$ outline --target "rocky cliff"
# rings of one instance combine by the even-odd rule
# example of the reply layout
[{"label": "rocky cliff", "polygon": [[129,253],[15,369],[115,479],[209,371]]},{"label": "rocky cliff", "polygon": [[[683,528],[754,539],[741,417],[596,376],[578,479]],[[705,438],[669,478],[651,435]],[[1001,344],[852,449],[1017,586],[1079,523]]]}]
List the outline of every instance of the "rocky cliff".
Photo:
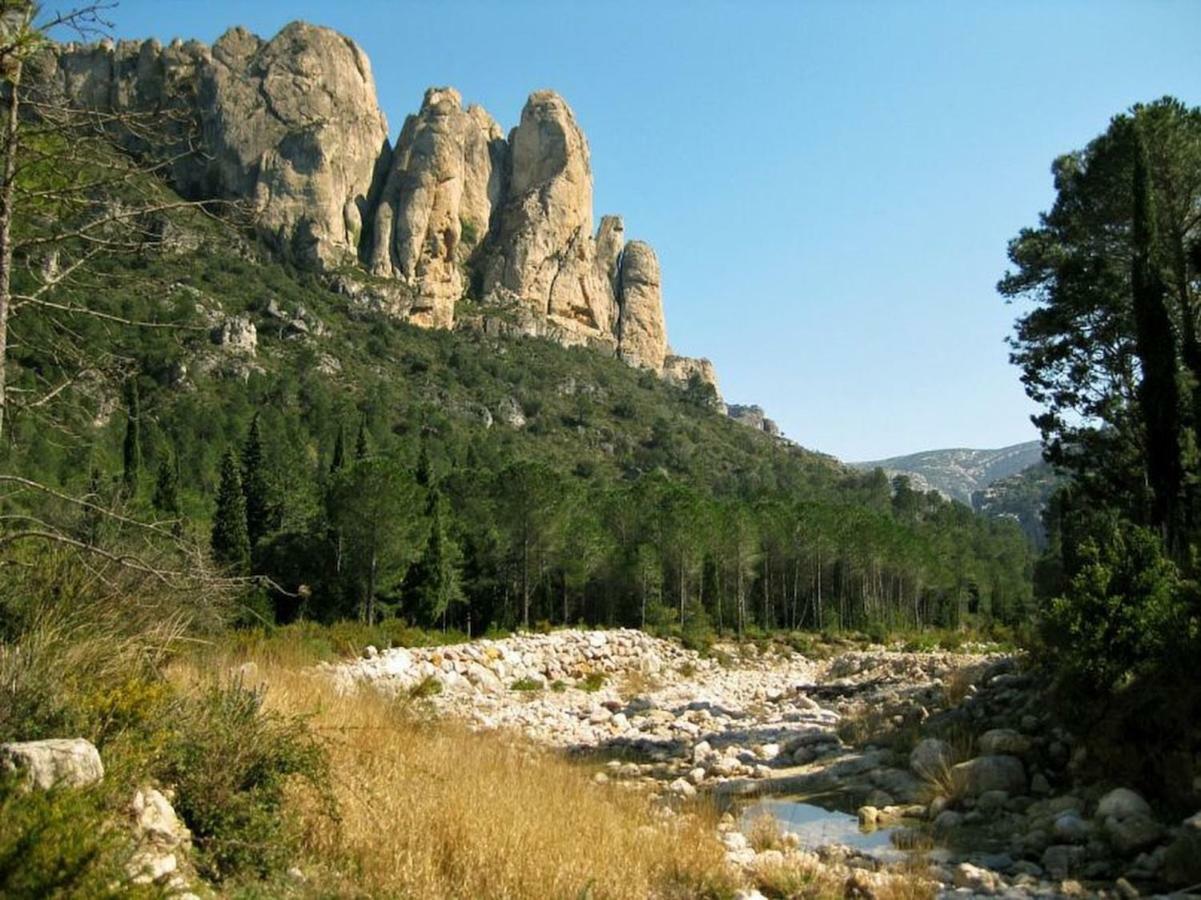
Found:
[{"label": "rocky cliff", "polygon": [[[299,265],[328,273],[341,294],[384,298],[376,305],[423,327],[453,328],[459,302],[470,297],[504,315],[507,328],[597,347],[679,383],[695,376],[717,387],[711,363],[669,355],[658,258],[649,244],[626,240],[621,218],[605,215],[594,230],[591,164],[587,140],[566,100],[550,90],[532,93],[509,136],[480,106],[464,106],[457,90],[429,88],[418,112],[407,118],[393,146],[377,97],[368,59],[353,41],[331,30],[296,22],[268,41],[235,27],[210,47],[191,40],[164,47],[156,41],[57,45],[46,53],[36,80],[60,100],[97,110],[142,113],[174,112],[180,122],[155,148],[140,146],[136,134],[125,135],[136,150],[172,153],[171,181],[188,198],[241,200],[253,210],[256,231],[274,251]],[[184,134],[200,136],[195,153]]]}]

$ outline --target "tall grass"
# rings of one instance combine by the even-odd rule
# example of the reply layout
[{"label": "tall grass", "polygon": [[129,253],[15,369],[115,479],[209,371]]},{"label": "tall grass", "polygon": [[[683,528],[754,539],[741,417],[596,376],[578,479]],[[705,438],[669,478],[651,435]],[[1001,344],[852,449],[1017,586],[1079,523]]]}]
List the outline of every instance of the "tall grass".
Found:
[{"label": "tall grass", "polygon": [[288,716],[302,715],[325,741],[338,817],[323,816],[319,799],[298,785],[291,800],[310,811],[301,843],[313,892],[348,896],[419,896],[429,898],[678,898],[730,896],[735,886],[716,837],[713,813],[702,808],[666,817],[657,814],[645,795],[593,782],[591,770],[507,733],[474,733],[456,722],[426,718],[419,703],[389,699],[369,691],[340,697],[326,681],[312,674],[259,661],[258,673],[266,685],[266,707]]}]

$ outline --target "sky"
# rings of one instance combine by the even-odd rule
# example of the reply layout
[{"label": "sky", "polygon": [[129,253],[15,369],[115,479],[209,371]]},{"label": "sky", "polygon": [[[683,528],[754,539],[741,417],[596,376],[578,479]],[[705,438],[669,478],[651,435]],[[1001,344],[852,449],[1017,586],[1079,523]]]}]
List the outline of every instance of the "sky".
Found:
[{"label": "sky", "polygon": [[1054,200],[1049,165],[1057,155],[1082,147],[1129,105],[1168,94],[1201,105],[1201,4],[1198,0],[907,2],[715,2],[569,2],[400,2],[396,0],[123,0],[107,14],[115,36],[214,39],[235,23],[268,38],[294,18],[336,28],[367,51],[393,138],[430,85],[452,85],[511,129],[530,91],[551,87],[567,98],[590,142],[596,214],[621,213],[628,237],[651,242],[660,257],[669,340],[677,353],[711,358],[727,401],[760,404],[797,443],[850,460],[873,459],[939,447],[996,447],[1036,438],[1031,412],[1004,340],[1022,307],[1005,305],[994,289],[1007,264],[1006,243]]}]

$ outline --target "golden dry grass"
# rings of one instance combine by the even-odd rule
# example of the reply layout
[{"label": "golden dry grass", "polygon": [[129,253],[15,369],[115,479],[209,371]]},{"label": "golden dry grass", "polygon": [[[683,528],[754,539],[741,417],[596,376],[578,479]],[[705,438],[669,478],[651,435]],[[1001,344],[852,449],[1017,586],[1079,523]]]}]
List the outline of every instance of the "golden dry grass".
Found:
[{"label": "golden dry grass", "polygon": [[[463,725],[422,715],[419,703],[393,701],[370,691],[340,697],[317,675],[260,662],[257,676],[267,685],[265,705],[282,713],[306,715],[328,746],[338,820],[322,815],[317,800],[297,795],[296,803],[311,804],[302,842],[310,862],[300,861],[313,895],[444,898],[671,898],[728,896],[736,886],[716,837],[713,816],[700,808],[666,819],[656,815],[645,794],[592,782],[593,771],[510,735],[472,733]],[[201,672],[181,667],[176,674],[187,679]]]}]

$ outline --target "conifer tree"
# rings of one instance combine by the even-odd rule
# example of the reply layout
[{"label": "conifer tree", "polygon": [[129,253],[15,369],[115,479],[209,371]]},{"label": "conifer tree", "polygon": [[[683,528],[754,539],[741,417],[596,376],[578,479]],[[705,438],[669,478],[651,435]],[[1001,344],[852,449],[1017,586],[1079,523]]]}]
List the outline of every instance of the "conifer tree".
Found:
[{"label": "conifer tree", "polygon": [[211,544],[214,559],[221,565],[238,570],[244,570],[248,562],[250,549],[246,521],[246,509],[237,460],[232,450],[227,450],[222,462],[220,483],[212,529]]},{"label": "conifer tree", "polygon": [[342,423],[339,424],[329,470],[330,474],[337,473],[343,466],[345,462],[345,446],[344,427]]},{"label": "conifer tree", "polygon": [[415,568],[413,580],[422,604],[432,621],[440,621],[444,631],[449,610],[452,606],[463,602],[465,598],[462,583],[462,551],[451,531],[446,500],[442,492],[435,488],[429,492],[427,507],[429,532],[424,551]]},{"label": "conifer tree", "polygon": [[1146,144],[1141,134],[1136,132],[1136,148],[1134,164],[1131,286],[1135,328],[1135,345],[1142,372],[1138,395],[1145,432],[1147,477],[1152,493],[1151,521],[1160,531],[1171,552],[1176,549],[1178,518],[1177,506],[1183,477],[1180,442],[1180,407],[1175,336],[1165,302],[1166,289],[1156,258],[1157,231],[1155,204]]},{"label": "conifer tree", "polygon": [[420,446],[416,466],[415,477],[418,484],[425,488],[430,487],[433,480],[433,476],[431,464],[426,443],[423,440]]},{"label": "conifer tree", "polygon": [[355,455],[356,461],[362,461],[368,456],[368,446],[366,426],[366,418],[362,417],[356,440]]},{"label": "conifer tree", "polygon": [[133,494],[136,490],[142,464],[142,457],[140,427],[140,400],[136,380],[130,377],[125,386],[125,391],[127,422],[123,446],[123,482],[128,493]]},{"label": "conifer tree", "polygon": [[250,547],[254,548],[262,537],[271,530],[271,509],[268,484],[263,459],[263,451],[258,413],[253,418],[242,449],[242,488],[245,499],[246,528]]},{"label": "conifer tree", "polygon": [[166,456],[160,463],[157,473],[154,492],[152,496],[152,506],[161,513],[171,516],[178,516],[180,512],[178,493],[178,471],[174,459],[170,456]]}]

